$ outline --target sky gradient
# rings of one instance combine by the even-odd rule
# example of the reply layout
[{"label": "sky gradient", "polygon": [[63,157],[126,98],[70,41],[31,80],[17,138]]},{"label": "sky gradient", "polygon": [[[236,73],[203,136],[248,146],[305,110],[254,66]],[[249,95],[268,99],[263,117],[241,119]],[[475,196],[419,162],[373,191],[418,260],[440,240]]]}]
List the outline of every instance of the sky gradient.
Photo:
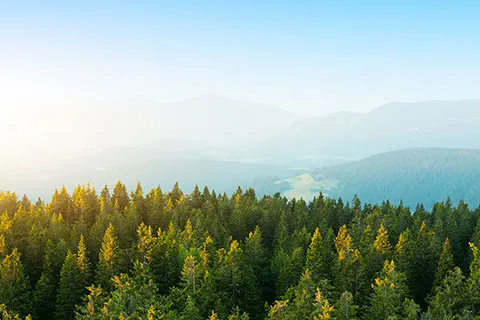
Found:
[{"label": "sky gradient", "polygon": [[391,101],[450,100],[480,98],[480,1],[408,1],[321,1],[79,1],[75,3],[64,1],[0,1],[0,101],[11,103],[21,101],[32,103],[67,100],[82,97],[106,97],[140,95],[157,100],[181,100],[204,94],[212,94],[245,101],[265,102],[300,114],[319,115],[341,110],[367,111]]}]

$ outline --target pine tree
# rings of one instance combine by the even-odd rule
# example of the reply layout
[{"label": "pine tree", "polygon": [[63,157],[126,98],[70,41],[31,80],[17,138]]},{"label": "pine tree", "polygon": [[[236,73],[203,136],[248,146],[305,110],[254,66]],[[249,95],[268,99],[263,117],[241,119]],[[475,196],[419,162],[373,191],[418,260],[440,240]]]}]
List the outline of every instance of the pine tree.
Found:
[{"label": "pine tree", "polygon": [[332,274],[331,262],[333,261],[334,255],[331,249],[328,238],[324,240],[318,228],[317,227],[311,239],[310,245],[307,251],[305,267],[311,271],[313,281],[318,285],[327,281],[331,280]]},{"label": "pine tree", "polygon": [[147,212],[148,212],[146,199],[145,198],[143,194],[143,190],[140,183],[138,181],[135,192],[131,195],[132,200],[132,204],[136,213],[140,218],[142,222],[146,222],[147,220]]},{"label": "pine tree", "polygon": [[110,193],[107,185],[105,185],[100,194],[99,205],[100,203],[100,211],[101,215],[106,216],[111,216],[113,213],[113,205]]},{"label": "pine tree", "polygon": [[181,314],[179,319],[182,320],[200,320],[202,319],[199,308],[198,308],[196,304],[195,299],[188,295],[187,300],[185,306]]},{"label": "pine tree", "polygon": [[76,319],[91,319],[97,317],[97,319],[169,319],[176,318],[172,313],[172,305],[170,301],[163,296],[158,295],[158,290],[153,280],[149,265],[135,261],[131,276],[124,273],[114,277],[115,289],[107,296],[103,296],[102,291],[97,287],[89,287],[90,294],[84,302],[86,306],[80,308]]},{"label": "pine tree", "polygon": [[315,307],[313,319],[318,320],[331,319],[332,315],[332,314],[335,310],[335,307],[330,305],[329,301],[323,298],[323,297],[318,287],[315,296],[315,301],[314,305]]},{"label": "pine tree", "polygon": [[41,276],[35,287],[33,301],[34,301],[35,311],[34,313],[36,318],[48,320],[49,319],[53,319],[55,310],[56,288],[57,283],[56,274],[53,264],[54,254],[55,249],[51,240],[47,240]]},{"label": "pine tree", "polygon": [[199,266],[192,255],[191,255],[186,258],[183,266],[182,275],[182,282],[188,295],[196,299],[196,297],[201,285],[201,276],[199,272],[200,267]]},{"label": "pine tree", "polygon": [[346,226],[342,226],[339,231],[335,240],[335,245],[337,252],[337,257],[335,267],[336,278],[335,281],[335,287],[338,293],[338,296],[345,291],[349,291],[355,293],[357,289],[357,275],[358,277],[357,265],[360,258],[360,253],[358,249],[354,249],[352,243],[352,239],[349,234]]},{"label": "pine tree", "polygon": [[61,214],[64,219],[69,223],[70,223],[77,219],[74,215],[74,206],[73,201],[65,187],[63,185],[60,191],[56,190],[53,195],[50,203],[47,207],[47,211],[51,214]]},{"label": "pine tree", "polygon": [[474,314],[480,313],[480,254],[478,249],[474,243],[470,243],[471,251],[472,249],[473,259],[470,265],[470,274],[466,282],[468,296],[470,301],[470,308]]},{"label": "pine tree", "polygon": [[268,300],[268,298],[273,296],[274,294],[273,290],[268,290],[269,286],[273,286],[268,266],[268,262],[266,254],[266,250],[263,243],[262,234],[260,229],[257,225],[254,231],[249,233],[249,234],[245,241],[245,258],[246,262],[253,272],[259,287],[262,291],[262,296],[264,300]]},{"label": "pine tree", "polygon": [[74,314],[75,306],[82,301],[83,296],[87,293],[87,287],[90,281],[90,272],[86,249],[83,235],[81,234],[77,249],[77,254],[73,254],[69,250],[60,274],[60,278],[56,308],[56,319],[74,319]]},{"label": "pine tree", "polygon": [[374,284],[372,285],[373,291],[371,297],[371,305],[368,314],[368,319],[394,319],[402,316],[402,311],[407,310],[410,312],[413,309],[419,311],[419,308],[413,307],[412,309],[411,301],[407,299],[407,288],[405,282],[405,275],[395,269],[395,264],[393,260],[389,261],[387,260],[378,278],[376,278]]},{"label": "pine tree", "polygon": [[76,255],[79,272],[79,285],[83,286],[86,295],[86,289],[90,284],[91,280],[90,267],[90,263],[88,257],[84,236],[80,234],[80,238],[77,249],[77,255]]},{"label": "pine tree", "polygon": [[169,213],[166,209],[167,204],[166,197],[163,193],[160,187],[152,189],[146,196],[147,207],[148,211],[147,216],[147,224],[151,226],[156,229],[161,228],[163,231],[167,228],[170,221],[170,217]]},{"label": "pine tree", "polygon": [[118,211],[122,213],[125,212],[126,208],[128,208],[130,203],[130,198],[127,191],[126,186],[119,181],[118,181],[114,187],[113,192],[111,199],[112,202],[114,206]]},{"label": "pine tree", "polygon": [[420,306],[425,307],[425,299],[430,292],[434,281],[438,258],[437,254],[438,250],[436,235],[431,231],[427,231],[427,227],[425,221],[422,221],[416,239],[409,248],[408,257],[408,266],[407,275],[408,284],[415,302],[419,304]]},{"label": "pine tree", "polygon": [[176,182],[172,190],[169,194],[169,197],[174,207],[176,207],[183,199],[184,198],[183,193],[180,189],[179,184],[180,183]]},{"label": "pine tree", "polygon": [[456,267],[452,270],[448,270],[442,280],[434,290],[435,294],[429,301],[428,313],[435,319],[454,319],[454,317],[464,313],[465,309],[468,305],[467,301],[467,293],[464,282],[464,277],[460,268]]},{"label": "pine tree", "polygon": [[261,306],[260,299],[260,293],[256,284],[256,280],[251,267],[246,264],[243,251],[240,247],[238,242],[234,240],[231,243],[228,251],[221,249],[217,254],[220,258],[218,269],[216,275],[216,287],[218,291],[225,293],[221,300],[223,310],[218,310],[220,313],[225,314],[237,306],[248,312],[253,311],[258,311],[258,306]]},{"label": "pine tree", "polygon": [[303,248],[299,247],[294,250],[291,255],[287,255],[284,257],[283,264],[280,269],[276,287],[277,291],[277,297],[280,297],[287,292],[287,291],[291,286],[295,286],[297,284],[300,277],[304,268],[305,261],[305,257],[304,253]]},{"label": "pine tree", "polygon": [[60,279],[56,304],[56,319],[74,319],[74,309],[76,305],[82,301],[82,297],[85,292],[85,288],[82,282],[81,271],[75,254],[68,250],[68,252],[60,274]]},{"label": "pine tree", "polygon": [[[362,245],[365,247],[360,265],[358,292],[358,299],[356,299],[356,303],[360,305],[367,304],[369,292],[371,291],[371,283],[374,281],[375,277],[382,268],[385,260],[391,258],[391,248],[388,231],[385,227],[383,223],[381,223],[376,236],[373,241],[370,241],[370,237],[367,237],[368,243]],[[367,223],[365,231],[371,230],[370,227],[371,223]],[[372,231],[371,235],[373,239],[374,234]],[[377,215],[380,211],[376,211]],[[370,215],[369,218],[374,217]]]},{"label": "pine tree", "polygon": [[357,316],[358,308],[354,303],[353,299],[353,295],[349,292],[343,292],[335,305],[335,309],[333,313],[333,318],[339,320],[355,320]]},{"label": "pine tree", "polygon": [[112,279],[120,270],[120,263],[119,261],[120,257],[118,251],[117,239],[113,225],[110,223],[105,232],[101,249],[99,255],[99,259],[96,272],[95,278],[95,282],[102,287],[104,291],[109,292],[113,287],[113,283]]},{"label": "pine tree", "polygon": [[451,249],[450,244],[448,236],[445,240],[442,252],[439,259],[438,264],[437,270],[435,276],[435,280],[433,286],[434,288],[439,286],[442,284],[443,280],[449,271],[453,270],[454,267],[452,250]]},{"label": "pine tree", "polygon": [[17,312],[22,315],[27,315],[31,313],[30,297],[30,291],[28,278],[24,275],[24,268],[20,259],[21,255],[16,248],[14,249],[11,254],[5,256],[0,265],[0,303],[5,304],[11,312],[12,311]]}]

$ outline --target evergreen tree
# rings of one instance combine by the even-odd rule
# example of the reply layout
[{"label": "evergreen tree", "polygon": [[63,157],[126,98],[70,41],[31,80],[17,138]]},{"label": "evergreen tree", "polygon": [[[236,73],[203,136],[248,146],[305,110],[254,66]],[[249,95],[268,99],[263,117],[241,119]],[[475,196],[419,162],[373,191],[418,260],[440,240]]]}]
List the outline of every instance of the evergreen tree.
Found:
[{"label": "evergreen tree", "polygon": [[86,293],[86,287],[90,284],[91,280],[90,267],[90,263],[88,257],[84,236],[80,234],[80,238],[77,249],[77,254],[76,256],[79,273],[79,284],[85,288],[84,292]]},{"label": "evergreen tree", "polygon": [[56,319],[73,319],[74,317],[75,306],[82,301],[83,296],[87,293],[87,288],[90,280],[89,265],[83,234],[80,238],[77,249],[77,254],[73,254],[70,250],[68,252],[60,274],[60,279],[56,307]]},{"label": "evergreen tree", "polygon": [[147,215],[148,211],[146,199],[144,197],[142,188],[140,182],[138,182],[136,188],[135,192],[131,195],[132,200],[132,204],[136,213],[140,218],[142,222],[146,222],[147,220]]},{"label": "evergreen tree", "polygon": [[478,249],[474,243],[470,243],[471,251],[472,249],[473,259],[470,265],[470,274],[468,278],[466,283],[470,306],[471,311],[475,314],[480,313],[480,254]]},{"label": "evergreen tree", "polygon": [[127,191],[126,186],[119,181],[118,180],[115,186],[114,185],[113,193],[111,199],[112,202],[114,206],[119,212],[123,213],[129,206],[130,202],[130,198]]},{"label": "evergreen tree", "polygon": [[65,187],[63,185],[60,191],[56,190],[53,195],[50,203],[47,207],[47,211],[51,214],[61,214],[66,221],[70,223],[74,221],[78,217],[74,217],[74,206],[73,201]]},{"label": "evergreen tree", "polygon": [[123,274],[114,277],[115,289],[107,296],[103,296],[101,289],[94,287],[89,288],[90,293],[85,300],[85,306],[79,308],[76,319],[163,319],[172,319],[174,315],[171,310],[172,308],[171,302],[165,297],[157,294],[158,290],[153,280],[149,265],[135,261],[131,276]]},{"label": "evergreen tree", "polygon": [[[373,286],[373,290],[371,298],[371,305],[368,313],[369,315],[368,319],[393,319],[402,317],[402,312],[408,311],[410,313],[412,309],[411,301],[407,299],[407,288],[405,282],[405,275],[395,269],[395,264],[393,260],[389,261],[387,260],[378,278],[376,278]],[[412,308],[418,312],[419,308],[414,307]]]},{"label": "evergreen tree", "polygon": [[331,263],[334,259],[334,254],[331,250],[328,238],[324,240],[318,228],[316,228],[311,240],[310,245],[307,251],[305,267],[311,272],[313,281],[318,285],[327,281],[331,280],[332,274]]},{"label": "evergreen tree", "polygon": [[180,315],[179,319],[182,320],[199,320],[203,319],[201,316],[200,311],[196,304],[195,299],[190,296],[188,296],[183,310]]},{"label": "evergreen tree", "polygon": [[113,284],[112,280],[113,276],[117,274],[120,270],[120,266],[117,239],[113,225],[110,223],[105,232],[101,249],[99,255],[99,259],[96,272],[95,278],[95,282],[103,288],[107,293],[113,288]]},{"label": "evergreen tree", "polygon": [[345,292],[341,294],[339,299],[335,305],[335,309],[333,313],[333,318],[339,320],[355,320],[357,315],[358,310],[358,306],[355,305],[353,301],[353,295],[349,292]]},{"label": "evergreen tree", "polygon": [[196,262],[194,257],[191,255],[186,258],[183,266],[182,275],[182,282],[188,295],[194,299],[196,298],[197,294],[201,287],[201,282],[202,278],[199,271],[200,267]]},{"label": "evergreen tree", "polygon": [[303,248],[299,248],[294,249],[291,255],[287,254],[284,258],[283,263],[280,269],[276,287],[277,289],[277,297],[281,297],[291,286],[295,286],[298,282],[303,270],[305,262],[305,258]]},{"label": "evergreen tree", "polygon": [[10,311],[17,312],[22,315],[27,315],[31,313],[30,294],[29,282],[24,273],[24,268],[20,258],[21,256],[17,249],[14,249],[11,254],[5,256],[0,265],[0,303],[5,304]]},{"label": "evergreen tree", "polygon": [[179,184],[180,183],[176,182],[171,192],[169,193],[169,197],[174,207],[178,205],[183,199],[184,198],[183,193],[180,189]]},{"label": "evergreen tree", "polygon": [[56,291],[57,282],[56,275],[53,264],[54,254],[55,249],[50,238],[47,242],[44,258],[41,276],[35,287],[33,300],[34,302],[35,317],[39,319],[44,319],[46,320],[54,318],[55,307]]},{"label": "evergreen tree", "polygon": [[464,277],[461,270],[457,266],[452,270],[448,270],[442,280],[434,290],[435,294],[429,301],[428,314],[432,316],[435,319],[455,319],[454,316],[458,316],[464,313],[465,309],[463,308],[467,307],[467,293],[464,282]]},{"label": "evergreen tree", "polygon": [[259,287],[262,291],[262,297],[267,301],[270,297],[273,298],[274,294],[273,290],[268,290],[269,286],[272,285],[272,280],[270,276],[268,265],[267,255],[266,250],[263,244],[262,233],[259,227],[257,225],[254,231],[250,232],[245,242],[245,256],[246,262],[253,272]]},{"label": "evergreen tree", "polygon": [[70,250],[68,252],[60,274],[60,279],[56,305],[56,319],[74,319],[74,307],[80,302],[85,289],[80,282],[80,269],[77,263],[75,255]]},{"label": "evergreen tree", "polygon": [[453,260],[453,256],[450,245],[449,239],[448,236],[445,240],[442,252],[439,259],[438,264],[437,270],[435,275],[434,288],[438,286],[440,286],[443,281],[443,280],[449,271],[453,270],[454,266]]},{"label": "evergreen tree", "polygon": [[436,235],[431,231],[427,231],[427,227],[425,221],[422,221],[414,243],[409,248],[410,252],[408,253],[409,257],[407,274],[409,287],[416,303],[423,307],[426,305],[425,300],[431,289],[435,278],[435,274],[438,256],[437,255],[438,249]]},{"label": "evergreen tree", "polygon": [[260,293],[256,284],[256,280],[251,267],[246,264],[243,251],[240,247],[238,242],[234,240],[231,243],[228,251],[220,249],[217,254],[220,258],[218,269],[215,277],[217,290],[223,293],[221,297],[222,304],[221,309],[217,309],[220,313],[225,314],[237,306],[248,312],[258,312],[258,307],[262,305],[260,301]]},{"label": "evergreen tree", "polygon": [[335,283],[335,287],[338,293],[338,296],[345,291],[350,291],[355,295],[357,288],[357,275],[358,277],[357,265],[360,258],[360,253],[358,249],[354,249],[352,243],[352,239],[349,234],[346,226],[342,226],[339,231],[335,240],[335,245],[337,252],[337,257],[335,267],[335,272],[336,276]]}]

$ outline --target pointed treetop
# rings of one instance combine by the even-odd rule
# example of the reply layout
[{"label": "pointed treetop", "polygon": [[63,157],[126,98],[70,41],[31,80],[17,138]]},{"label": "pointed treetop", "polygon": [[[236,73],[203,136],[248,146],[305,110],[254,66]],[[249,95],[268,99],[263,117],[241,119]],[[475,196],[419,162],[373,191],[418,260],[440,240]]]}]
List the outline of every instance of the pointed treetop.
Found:
[{"label": "pointed treetop", "polygon": [[377,236],[374,242],[374,247],[376,251],[382,254],[384,254],[390,251],[391,247],[391,245],[388,238],[388,230],[384,227],[383,223],[382,223],[377,233]]},{"label": "pointed treetop", "polygon": [[83,272],[88,270],[89,265],[86,247],[84,238],[83,234],[81,234],[77,249],[77,262],[80,269]]}]

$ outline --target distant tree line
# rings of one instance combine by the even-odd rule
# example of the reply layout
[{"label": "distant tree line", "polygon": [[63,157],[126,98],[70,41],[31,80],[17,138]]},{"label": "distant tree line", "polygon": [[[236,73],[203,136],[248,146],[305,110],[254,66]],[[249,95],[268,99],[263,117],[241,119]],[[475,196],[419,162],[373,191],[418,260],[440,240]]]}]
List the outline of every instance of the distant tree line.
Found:
[{"label": "distant tree line", "polygon": [[231,196],[196,187],[190,194],[183,193],[177,183],[169,193],[157,187],[144,194],[140,183],[132,193],[119,181],[111,193],[106,186],[98,193],[92,185],[76,186],[71,195],[64,187],[55,191],[49,204],[39,199],[34,203],[11,192],[0,192],[0,313],[3,319],[177,319],[185,320],[224,319],[232,320],[271,319],[480,319],[480,223],[480,208],[473,209],[463,202],[453,205],[450,200],[435,204],[430,212],[419,205],[414,211],[402,205],[395,206],[387,201],[379,205],[364,204],[356,197],[351,201],[327,198],[320,194],[313,201],[289,200],[279,195],[258,197],[253,189],[238,190]]}]

